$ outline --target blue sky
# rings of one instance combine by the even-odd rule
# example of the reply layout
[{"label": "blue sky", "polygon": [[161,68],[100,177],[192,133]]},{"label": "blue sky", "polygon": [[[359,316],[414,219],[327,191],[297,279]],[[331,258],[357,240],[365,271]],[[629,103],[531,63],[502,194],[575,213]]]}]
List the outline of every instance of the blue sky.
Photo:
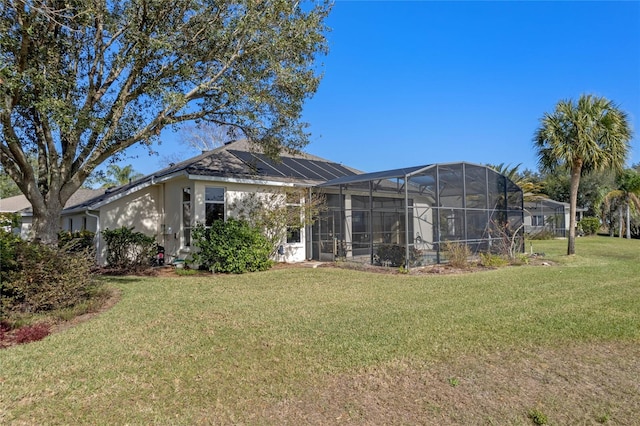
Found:
[{"label": "blue sky", "polygon": [[[607,97],[628,113],[634,131],[629,166],[640,161],[640,2],[506,2],[356,1],[337,0],[327,23],[333,30],[328,34],[330,53],[322,59],[324,76],[317,94],[305,105],[304,120],[311,124],[312,141],[305,151],[367,172],[441,162],[505,163],[537,170],[537,160],[531,139],[543,114],[552,111],[560,99],[576,99],[584,93]],[[134,167],[144,173],[150,173],[161,166],[159,159],[148,161],[137,161]],[[184,147],[166,139],[161,148],[162,152],[183,151]]]}]

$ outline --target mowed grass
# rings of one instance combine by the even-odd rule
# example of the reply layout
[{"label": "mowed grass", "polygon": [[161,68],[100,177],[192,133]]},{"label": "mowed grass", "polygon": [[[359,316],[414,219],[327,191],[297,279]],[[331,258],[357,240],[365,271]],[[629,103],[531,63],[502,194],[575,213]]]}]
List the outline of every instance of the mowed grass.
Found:
[{"label": "mowed grass", "polygon": [[[414,371],[427,371],[433,365],[477,357],[492,357],[499,353],[519,353],[577,345],[640,344],[640,241],[597,237],[577,240],[577,256],[565,257],[566,241],[533,241],[533,251],[546,253],[553,266],[520,266],[462,274],[388,275],[334,268],[288,268],[236,276],[196,276],[161,278],[111,278],[108,283],[121,291],[121,300],[110,310],[89,321],[40,341],[0,351],[0,423],[5,424],[251,424],[280,423],[291,417],[319,424],[344,423],[345,418],[314,417],[307,413],[281,414],[287,404],[309,395],[309,389],[320,389],[336,377],[354,377],[362,372],[402,365]],[[525,413],[503,413],[508,418],[487,417],[493,422],[510,424],[528,420]],[[424,407],[412,419],[424,424],[435,424],[428,418],[435,413]],[[322,412],[327,409],[308,401],[294,409]],[[355,422],[366,418],[345,406],[346,419]],[[440,423],[456,423],[455,418],[447,417]],[[452,388],[459,382],[456,377],[449,382]]]}]

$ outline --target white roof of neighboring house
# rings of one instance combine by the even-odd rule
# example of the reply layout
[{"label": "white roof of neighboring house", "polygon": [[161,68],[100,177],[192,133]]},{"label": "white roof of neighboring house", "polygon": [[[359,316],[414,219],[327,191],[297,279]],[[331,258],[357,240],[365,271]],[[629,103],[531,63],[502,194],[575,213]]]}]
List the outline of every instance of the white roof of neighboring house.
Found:
[{"label": "white roof of neighboring house", "polygon": [[2,199],[0,199],[0,212],[7,213],[14,213],[22,211],[28,209],[32,206],[23,194],[18,195]]},{"label": "white roof of neighboring house", "polygon": [[[559,208],[563,208],[567,210],[570,208],[570,204],[566,202],[562,202],[553,200],[548,198],[541,197],[534,200],[524,201],[525,208],[545,207],[554,209]],[[587,211],[587,209],[582,207],[577,207],[576,210],[580,212]]]}]

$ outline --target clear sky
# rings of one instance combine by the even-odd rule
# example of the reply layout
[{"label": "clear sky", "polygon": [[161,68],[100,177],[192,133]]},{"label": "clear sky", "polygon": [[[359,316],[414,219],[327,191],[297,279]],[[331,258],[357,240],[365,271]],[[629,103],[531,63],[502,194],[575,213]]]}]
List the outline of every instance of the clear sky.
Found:
[{"label": "clear sky", "polygon": [[[353,1],[337,0],[327,23],[333,30],[328,34],[330,53],[322,59],[324,76],[317,94],[305,105],[304,120],[311,124],[312,141],[305,151],[367,172],[441,162],[505,163],[537,170],[537,160],[531,139],[543,114],[552,111],[560,99],[575,99],[585,93],[607,97],[628,113],[634,132],[629,165],[640,162],[640,1],[573,2],[511,2]],[[134,162],[136,170],[150,174],[161,166],[161,158]],[[183,146],[167,139],[160,148],[163,152],[185,150]]]}]

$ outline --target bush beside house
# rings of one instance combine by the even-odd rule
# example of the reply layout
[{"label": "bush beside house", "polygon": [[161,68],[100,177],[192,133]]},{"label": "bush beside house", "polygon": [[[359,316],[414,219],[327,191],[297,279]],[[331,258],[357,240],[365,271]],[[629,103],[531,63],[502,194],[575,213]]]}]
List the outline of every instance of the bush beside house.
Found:
[{"label": "bush beside house", "polygon": [[207,269],[213,272],[230,273],[241,273],[268,270],[273,264],[270,258],[271,252],[271,245],[269,241],[258,228],[251,226],[247,221],[230,218],[225,221],[215,221],[209,228],[201,224],[195,227],[192,234],[195,246],[200,250],[193,255],[193,261],[201,268]]}]

